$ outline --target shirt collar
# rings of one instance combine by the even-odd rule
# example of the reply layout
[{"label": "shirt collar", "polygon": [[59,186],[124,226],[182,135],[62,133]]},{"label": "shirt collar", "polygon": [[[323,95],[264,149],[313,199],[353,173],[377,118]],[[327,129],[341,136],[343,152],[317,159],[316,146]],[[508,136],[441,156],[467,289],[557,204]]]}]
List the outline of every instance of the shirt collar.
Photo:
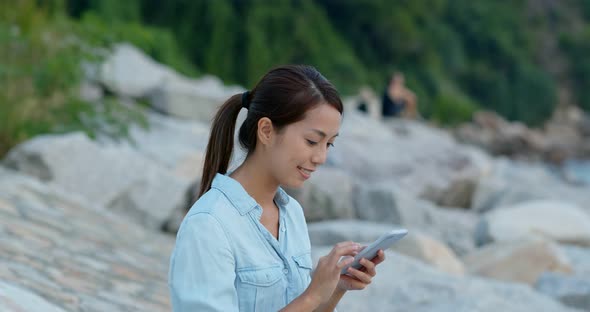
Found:
[{"label": "shirt collar", "polygon": [[[250,196],[239,182],[227,175],[217,173],[212,182],[211,188],[215,188],[223,193],[237,210],[239,211],[240,215],[244,215],[259,206],[257,202]],[[277,205],[279,205],[280,210],[282,206],[286,206],[289,202],[289,196],[280,186],[275,195],[274,199]]]}]

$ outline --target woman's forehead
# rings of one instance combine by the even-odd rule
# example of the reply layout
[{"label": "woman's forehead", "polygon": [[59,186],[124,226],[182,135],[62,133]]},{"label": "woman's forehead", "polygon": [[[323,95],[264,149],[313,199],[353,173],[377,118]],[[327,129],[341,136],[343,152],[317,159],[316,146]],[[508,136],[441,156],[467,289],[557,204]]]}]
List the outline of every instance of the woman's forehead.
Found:
[{"label": "woman's forehead", "polygon": [[326,104],[321,104],[311,109],[305,114],[305,118],[297,123],[300,128],[306,131],[317,133],[321,135],[319,132],[324,133],[327,137],[332,137],[338,134],[342,117],[338,110],[330,105]]}]

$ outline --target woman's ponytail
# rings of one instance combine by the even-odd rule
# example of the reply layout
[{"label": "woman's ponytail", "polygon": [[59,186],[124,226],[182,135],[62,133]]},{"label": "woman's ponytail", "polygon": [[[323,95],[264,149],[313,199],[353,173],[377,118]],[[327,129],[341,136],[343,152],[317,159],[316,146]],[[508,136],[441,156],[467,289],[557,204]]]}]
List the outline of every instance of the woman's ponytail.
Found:
[{"label": "woman's ponytail", "polygon": [[234,138],[234,134],[237,117],[242,107],[242,94],[236,94],[228,99],[219,109],[216,114],[213,121],[211,132],[207,147],[203,169],[200,189],[198,197],[200,197],[211,188],[212,181],[217,173],[226,174],[233,150]]}]

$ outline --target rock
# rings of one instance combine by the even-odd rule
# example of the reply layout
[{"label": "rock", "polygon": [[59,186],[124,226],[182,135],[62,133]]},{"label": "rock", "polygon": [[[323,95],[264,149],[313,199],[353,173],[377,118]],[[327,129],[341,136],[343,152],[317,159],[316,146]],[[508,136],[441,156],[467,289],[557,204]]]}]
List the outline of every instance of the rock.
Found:
[{"label": "rock", "polygon": [[118,95],[137,98],[146,96],[150,91],[165,82],[172,79],[176,78],[177,74],[172,70],[154,61],[148,56],[140,50],[130,44],[125,43],[115,45],[112,52],[103,63],[100,67],[98,80],[109,90]]},{"label": "rock", "polygon": [[395,180],[401,188],[414,195],[422,195],[427,189],[447,189],[450,182],[456,178],[474,177],[476,179],[487,170],[488,157],[474,148],[460,145],[447,133],[420,123],[407,120],[394,120],[387,123],[382,123],[351,110],[344,115],[340,137],[336,142],[336,147],[328,156],[328,164],[335,167],[344,168],[361,183],[380,183]]},{"label": "rock", "polygon": [[167,80],[153,89],[149,95],[149,99],[152,107],[158,111],[172,116],[200,121],[210,123],[219,107],[233,95],[244,92],[245,89],[238,87],[225,87],[222,82],[218,78],[211,76],[206,76],[199,79],[177,78]]},{"label": "rock", "polygon": [[448,273],[454,275],[462,276],[466,272],[463,264],[452,250],[443,243],[419,231],[413,230],[406,237],[394,245],[392,249],[400,253],[420,260],[440,270]]},{"label": "rock", "polygon": [[361,220],[398,224],[406,226],[422,226],[428,224],[428,213],[432,206],[429,202],[424,201],[417,198],[407,192],[391,181],[390,183],[359,184],[355,192],[354,203],[357,217]]},{"label": "rock", "polygon": [[534,284],[541,274],[547,271],[567,273],[572,273],[572,267],[564,254],[560,251],[556,245],[548,241],[537,239],[523,239],[518,241],[491,244],[475,251],[465,256],[462,260],[470,273],[496,279],[530,284]]},{"label": "rock", "polygon": [[423,195],[423,197],[435,203],[440,206],[468,208],[472,207],[472,199],[476,189],[478,181],[472,178],[460,178],[450,182],[450,184],[447,189],[436,190],[436,189],[427,190]]},{"label": "rock", "polygon": [[135,124],[130,126],[129,133],[129,141],[114,141],[108,137],[99,137],[100,145],[118,148],[122,146],[135,151],[169,169],[170,173],[176,176],[193,181],[200,180],[202,172],[206,148],[209,137],[210,125],[193,121],[188,121],[147,111],[146,114],[149,127],[146,129]]},{"label": "rock", "polygon": [[431,203],[401,190],[394,182],[378,184],[362,184],[357,186],[354,200],[358,218],[362,220],[384,223],[399,224],[405,227],[421,229],[431,236],[442,241],[452,248],[455,253],[462,255],[475,248],[474,234],[478,219],[473,212],[454,209],[448,209],[437,207]]},{"label": "rock", "polygon": [[585,158],[589,156],[585,138],[587,133],[588,116],[579,108],[571,105],[566,107],[557,107],[551,119],[543,125],[542,129],[530,129],[521,122],[511,122],[507,121],[495,113],[486,111],[477,112],[472,123],[462,125],[455,130],[455,136],[462,142],[478,146],[497,156],[508,156],[513,158],[548,162],[558,164],[569,158]]},{"label": "rock", "polygon": [[560,248],[569,260],[573,268],[575,275],[585,278],[590,278],[590,248],[583,248],[579,246],[569,245],[560,245]]},{"label": "rock", "polygon": [[80,87],[79,95],[82,100],[90,102],[97,102],[101,100],[103,98],[104,94],[103,90],[98,85],[88,82],[81,82],[79,89]]},{"label": "rock", "polygon": [[45,135],[34,138],[16,147],[6,156],[5,165],[50,183],[58,185],[70,192],[82,195],[89,201],[118,212],[134,221],[152,228],[159,229],[175,209],[182,209],[186,207],[186,193],[191,181],[173,175],[156,163],[127,148],[114,146],[102,147],[93,142],[84,133],[71,133],[63,135]]},{"label": "rock", "polygon": [[[369,286],[362,291],[349,291],[338,304],[338,310],[353,312],[376,311],[399,312],[403,311],[438,312],[467,312],[476,311],[480,312],[505,311],[517,312],[540,311],[569,311],[573,312],[578,310],[567,307],[558,302],[536,292],[527,286],[472,277],[457,277],[434,269],[420,262],[391,251],[386,251],[386,261],[377,267],[377,275]],[[312,248],[312,256],[316,265],[319,257],[327,254],[331,248]]]},{"label": "rock", "polygon": [[[384,234],[401,226],[370,222],[350,220],[339,220],[337,221],[327,221],[311,223],[308,226],[312,246],[332,246],[337,243],[350,240],[367,245]],[[459,261],[454,252],[442,243],[416,229],[409,229],[408,235],[393,245],[390,249],[420,260],[441,270],[456,275],[462,275],[464,272],[463,264]]]},{"label": "rock", "polygon": [[560,301],[565,305],[580,309],[587,311],[590,311],[590,279],[584,279],[577,277],[565,276],[553,273],[544,273],[535,284],[536,290]]},{"label": "rock", "polygon": [[479,218],[474,212],[450,208],[433,207],[429,211],[429,219],[430,225],[422,228],[423,231],[443,242],[451,248],[456,254],[461,256],[470,252],[476,248],[475,239],[475,231]]},{"label": "rock", "polygon": [[353,188],[353,182],[351,177],[345,172],[339,169],[327,167],[320,167],[304,185],[301,189],[293,189],[287,190],[303,207],[305,215],[307,221],[316,221],[332,219],[348,219],[355,218],[355,210],[352,202]]},{"label": "rock", "polygon": [[564,243],[569,243],[590,246],[590,216],[575,205],[564,202],[549,200],[537,200],[495,210],[484,215],[477,227],[476,234],[476,242],[480,245],[497,241],[512,241],[527,236],[540,236]]},{"label": "rock", "polygon": [[17,311],[171,311],[167,281],[169,259],[174,243],[173,237],[155,233],[146,228],[124,220],[106,209],[74,193],[70,193],[57,185],[47,185],[35,178],[0,167],[0,225],[2,240],[0,248],[0,305],[2,310]]},{"label": "rock", "polygon": [[398,228],[402,228],[401,226],[392,224],[355,220],[332,220],[330,221],[312,222],[308,223],[308,231],[310,236],[311,244],[314,246],[332,246],[337,243],[350,240],[360,243],[367,244],[372,242],[385,233]]},{"label": "rock", "polygon": [[[506,207],[515,204],[537,199],[553,199],[562,201],[565,199],[570,202],[575,203],[590,214],[590,192],[588,187],[567,185],[549,172],[549,170],[538,165],[513,162],[506,159],[500,159],[495,161],[490,175],[482,176],[479,181],[473,200],[472,209],[479,212],[483,212],[500,207]],[[551,192],[546,191],[551,188]]]},{"label": "rock", "polygon": [[2,281],[0,279],[0,307],[12,311],[35,311],[58,312],[66,311],[51,303],[34,293],[27,290]]},{"label": "rock", "polygon": [[475,145],[483,148],[494,155],[519,156],[525,156],[535,160],[537,155],[542,154],[549,144],[543,134],[536,130],[528,129],[522,122],[508,122],[497,114],[489,111],[481,111],[474,114],[473,123],[460,126],[455,130],[455,134],[459,141]]}]

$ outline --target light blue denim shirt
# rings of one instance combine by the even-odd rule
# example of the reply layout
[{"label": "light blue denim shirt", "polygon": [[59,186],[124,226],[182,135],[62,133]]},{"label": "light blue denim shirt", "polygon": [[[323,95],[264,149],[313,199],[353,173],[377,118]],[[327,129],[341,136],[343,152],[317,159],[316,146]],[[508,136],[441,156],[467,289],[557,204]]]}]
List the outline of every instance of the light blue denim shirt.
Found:
[{"label": "light blue denim shirt", "polygon": [[226,175],[217,174],[213,180],[211,190],[204,194],[191,208],[184,219],[177,234],[176,244],[170,260],[169,283],[173,310],[178,312],[183,311],[278,311],[302,293],[310,283],[312,264],[310,242],[302,207],[279,187],[274,199],[279,209],[279,236],[278,240],[259,222],[263,210],[237,181]]}]

